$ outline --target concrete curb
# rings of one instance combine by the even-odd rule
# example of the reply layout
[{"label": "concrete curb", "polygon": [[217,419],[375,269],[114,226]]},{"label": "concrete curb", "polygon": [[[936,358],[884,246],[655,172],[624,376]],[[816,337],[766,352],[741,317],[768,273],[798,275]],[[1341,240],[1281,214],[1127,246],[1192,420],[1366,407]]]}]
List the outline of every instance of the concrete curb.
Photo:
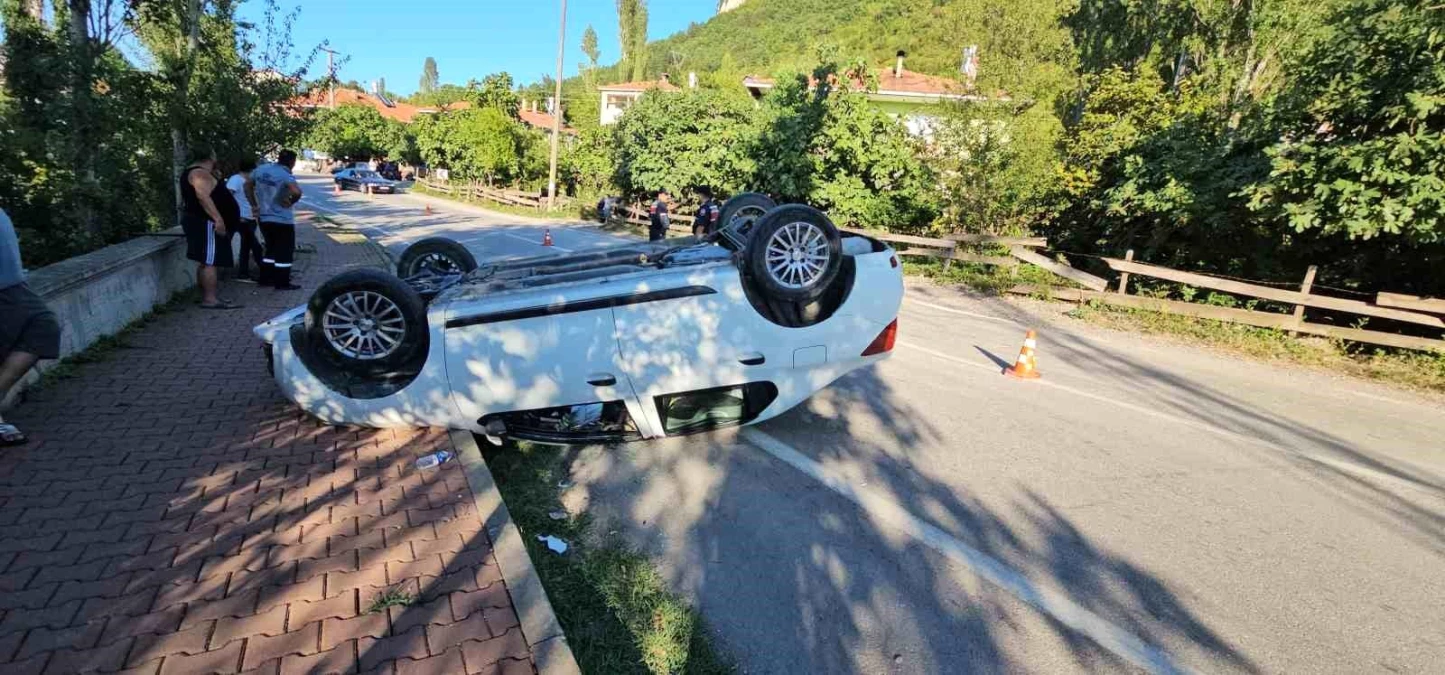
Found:
[{"label": "concrete curb", "polygon": [[580,675],[580,670],[528,554],[521,534],[511,517],[473,435],[468,432],[452,430],[450,434],[452,444],[462,465],[484,526],[492,542],[494,554],[520,620],[523,637],[531,649],[538,671],[542,675]]}]

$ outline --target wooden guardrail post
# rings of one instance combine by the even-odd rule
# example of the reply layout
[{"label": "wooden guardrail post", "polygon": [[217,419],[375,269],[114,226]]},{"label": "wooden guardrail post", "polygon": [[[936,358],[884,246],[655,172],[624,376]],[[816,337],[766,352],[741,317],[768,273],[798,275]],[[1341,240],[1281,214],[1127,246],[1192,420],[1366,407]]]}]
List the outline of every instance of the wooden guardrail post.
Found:
[{"label": "wooden guardrail post", "polygon": [[[1130,273],[1126,271],[1120,273],[1117,290],[1115,291],[1119,294],[1127,294],[1127,290]],[[1124,258],[1125,261],[1132,261],[1134,256],[1134,249],[1127,249]]]},{"label": "wooden guardrail post", "polygon": [[[1318,268],[1314,265],[1309,266],[1299,291],[1302,296],[1309,296],[1316,274]],[[1304,320],[1305,304],[1297,304],[1294,309],[1293,314],[1295,324],[1297,327],[1303,324]]]}]

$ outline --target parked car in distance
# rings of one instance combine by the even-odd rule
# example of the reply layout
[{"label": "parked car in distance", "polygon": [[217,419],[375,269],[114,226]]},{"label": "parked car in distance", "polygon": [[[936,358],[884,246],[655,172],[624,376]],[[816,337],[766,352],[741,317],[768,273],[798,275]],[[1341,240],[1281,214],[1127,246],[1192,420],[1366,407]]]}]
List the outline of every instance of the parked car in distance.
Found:
[{"label": "parked car in distance", "polygon": [[341,189],[346,190],[354,189],[360,191],[365,191],[369,188],[372,193],[392,193],[396,191],[396,182],[383,177],[376,172],[368,169],[357,169],[353,168],[343,170],[334,175],[334,181]]},{"label": "parked car in distance", "polygon": [[904,287],[897,255],[885,243],[836,228],[823,213],[803,205],[774,206],[764,195],[736,196],[723,212],[737,214],[722,232],[707,238],[625,243],[607,249],[515,259],[476,259],[467,248],[444,238],[423,239],[403,252],[394,274],[373,269],[351,269],[322,284],[307,303],[255,327],[280,390],[300,407],[326,422],[377,427],[437,426],[478,432],[497,442],[510,439],[559,444],[616,442],[681,435],[761,422],[793,408],[842,375],[886,358],[893,348]]}]

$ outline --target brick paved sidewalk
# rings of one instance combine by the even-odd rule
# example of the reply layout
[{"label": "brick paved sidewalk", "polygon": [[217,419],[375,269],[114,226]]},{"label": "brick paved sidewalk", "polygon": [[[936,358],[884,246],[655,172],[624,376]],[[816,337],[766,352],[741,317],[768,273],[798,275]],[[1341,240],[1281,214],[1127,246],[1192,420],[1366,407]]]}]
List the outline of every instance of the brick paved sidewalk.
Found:
[{"label": "brick paved sidewalk", "polygon": [[[250,327],[308,298],[309,289],[345,267],[379,263],[379,253],[355,234],[326,234],[303,224],[297,237],[316,248],[300,283],[308,289],[286,293],[229,283],[223,291],[247,306],[231,313],[189,307],[160,316],[102,362],[79,367],[74,377],[51,385],[6,414],[33,438],[23,450],[0,451],[0,674],[85,672],[188,673],[268,672],[534,673],[532,660],[458,461],[421,473],[413,467],[414,458],[451,445],[444,430],[399,431],[325,427],[279,396]],[[385,594],[413,597],[411,604],[374,610],[372,605]]]}]

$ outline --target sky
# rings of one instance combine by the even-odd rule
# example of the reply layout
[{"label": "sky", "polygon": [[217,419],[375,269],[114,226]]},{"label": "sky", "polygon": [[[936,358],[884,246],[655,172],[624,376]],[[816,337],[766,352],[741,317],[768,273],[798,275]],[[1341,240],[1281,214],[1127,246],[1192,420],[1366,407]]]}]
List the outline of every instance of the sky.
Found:
[{"label": "sky", "polygon": [[[338,79],[366,83],[384,77],[388,90],[404,96],[416,91],[426,57],[435,57],[441,82],[461,84],[497,71],[508,71],[518,84],[530,83],[555,72],[560,0],[387,0],[281,0],[282,7],[300,6],[301,12],[293,30],[294,51],[303,55],[324,40],[349,60],[338,68]],[[598,33],[602,64],[614,63],[619,55],[615,0],[568,0],[565,76],[573,76],[586,58],[580,50],[582,32],[589,23]],[[649,5],[649,40],[657,40],[687,28],[691,22],[704,22],[715,14],[718,0],[650,0]],[[243,5],[242,16],[259,15],[261,3],[254,0]],[[309,74],[310,78],[325,75],[324,53]]]}]

